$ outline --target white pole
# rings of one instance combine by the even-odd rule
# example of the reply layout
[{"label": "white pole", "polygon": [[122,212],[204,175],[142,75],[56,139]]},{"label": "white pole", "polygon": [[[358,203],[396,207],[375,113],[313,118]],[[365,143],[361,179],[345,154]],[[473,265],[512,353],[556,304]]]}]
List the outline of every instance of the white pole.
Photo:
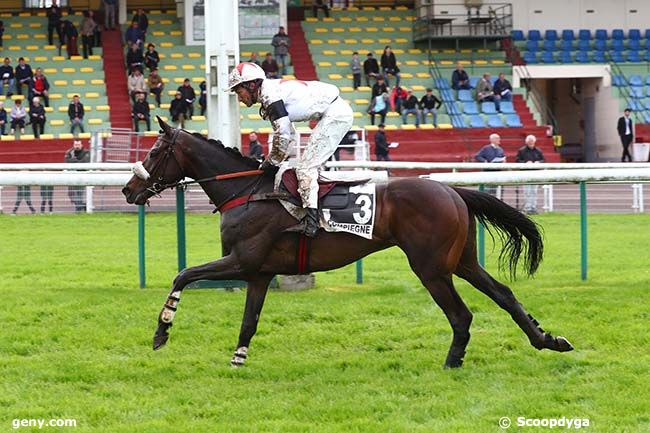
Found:
[{"label": "white pole", "polygon": [[92,186],[86,186],[86,212],[90,214],[93,213],[94,205],[93,201],[93,197],[94,187]]},{"label": "white pole", "polygon": [[639,184],[639,212],[644,213],[644,186],[643,184]]}]

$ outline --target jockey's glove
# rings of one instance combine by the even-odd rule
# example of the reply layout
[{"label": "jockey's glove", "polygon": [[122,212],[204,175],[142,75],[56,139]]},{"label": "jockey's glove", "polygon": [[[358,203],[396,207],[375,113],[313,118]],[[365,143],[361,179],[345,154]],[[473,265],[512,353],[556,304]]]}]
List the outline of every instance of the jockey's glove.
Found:
[{"label": "jockey's glove", "polygon": [[276,167],[271,163],[270,159],[267,158],[260,164],[259,169],[264,171],[266,173],[272,173],[276,171]]}]

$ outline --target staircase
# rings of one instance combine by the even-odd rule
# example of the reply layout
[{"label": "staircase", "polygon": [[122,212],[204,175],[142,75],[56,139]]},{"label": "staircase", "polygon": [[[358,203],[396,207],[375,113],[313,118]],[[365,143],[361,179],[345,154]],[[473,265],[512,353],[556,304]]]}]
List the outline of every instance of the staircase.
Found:
[{"label": "staircase", "polygon": [[107,31],[102,33],[103,60],[107,98],[111,108],[110,113],[111,127],[132,129],[131,106],[128,94],[128,89],[127,76],[123,51],[121,32],[117,30]]},{"label": "staircase", "polygon": [[520,118],[521,121],[524,128],[532,128],[537,127],[537,123],[534,118],[532,113],[527,105],[523,95],[518,94],[514,94],[513,101],[513,105],[517,114]]},{"label": "staircase", "polygon": [[292,64],[294,68],[294,74],[298,79],[306,81],[319,80],[316,71],[300,21],[289,21],[288,26],[288,33],[291,39],[291,43],[289,48]]}]

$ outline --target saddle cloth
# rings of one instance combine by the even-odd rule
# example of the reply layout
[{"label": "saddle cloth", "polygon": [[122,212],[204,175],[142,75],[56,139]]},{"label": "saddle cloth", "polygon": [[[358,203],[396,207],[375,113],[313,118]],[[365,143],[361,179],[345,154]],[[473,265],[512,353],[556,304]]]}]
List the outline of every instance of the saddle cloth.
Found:
[{"label": "saddle cloth", "polygon": [[[375,183],[369,182],[368,178],[348,180],[336,180],[319,177],[319,201],[320,227],[329,232],[348,232],[368,239],[372,238],[376,205],[375,195]],[[280,174],[279,191],[290,193],[291,197],[284,207],[295,217],[300,220],[304,215],[304,211],[298,190],[298,182],[294,169],[287,169]]]}]

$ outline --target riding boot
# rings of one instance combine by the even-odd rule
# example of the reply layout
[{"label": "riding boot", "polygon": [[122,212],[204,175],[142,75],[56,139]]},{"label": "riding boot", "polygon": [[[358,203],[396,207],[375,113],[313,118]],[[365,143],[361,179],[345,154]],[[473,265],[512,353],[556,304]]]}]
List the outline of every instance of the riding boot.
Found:
[{"label": "riding boot", "polygon": [[305,225],[303,233],[307,236],[313,238],[315,237],[319,228],[319,223],[318,210],[313,208],[307,208],[307,213],[305,217]]}]

